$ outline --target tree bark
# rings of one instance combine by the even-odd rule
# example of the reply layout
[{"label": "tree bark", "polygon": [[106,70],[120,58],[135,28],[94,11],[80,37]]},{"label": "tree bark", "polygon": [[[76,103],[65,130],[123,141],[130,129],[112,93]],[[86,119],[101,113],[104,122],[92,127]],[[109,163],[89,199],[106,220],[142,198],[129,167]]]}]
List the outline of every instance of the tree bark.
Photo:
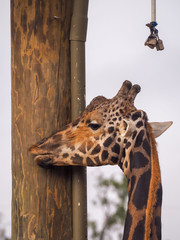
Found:
[{"label": "tree bark", "polygon": [[29,240],[38,239],[45,240],[49,239],[56,240],[68,240],[72,239],[72,210],[71,197],[72,193],[71,184],[71,168],[67,167],[55,168],[48,171],[37,166],[28,152],[29,147],[41,139],[51,134],[71,120],[70,91],[71,82],[70,79],[70,50],[69,37],[72,8],[72,0],[11,0],[11,48],[12,94],[12,202],[12,240],[26,239]]}]

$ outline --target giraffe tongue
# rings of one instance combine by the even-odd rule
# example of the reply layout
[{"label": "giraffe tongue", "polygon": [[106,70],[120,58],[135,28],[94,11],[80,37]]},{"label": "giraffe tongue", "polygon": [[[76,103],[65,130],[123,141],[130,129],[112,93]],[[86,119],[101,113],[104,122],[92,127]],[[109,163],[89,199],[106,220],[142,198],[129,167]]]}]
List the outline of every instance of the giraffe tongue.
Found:
[{"label": "giraffe tongue", "polygon": [[40,166],[44,168],[52,168],[53,164],[53,155],[47,154],[48,155],[43,154],[45,155],[37,155],[35,158],[36,163]]}]

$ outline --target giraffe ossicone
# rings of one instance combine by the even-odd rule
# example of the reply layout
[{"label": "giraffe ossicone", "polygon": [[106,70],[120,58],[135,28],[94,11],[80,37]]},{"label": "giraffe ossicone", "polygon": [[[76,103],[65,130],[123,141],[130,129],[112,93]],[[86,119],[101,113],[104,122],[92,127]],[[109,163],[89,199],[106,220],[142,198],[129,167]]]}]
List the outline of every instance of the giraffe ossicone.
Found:
[{"label": "giraffe ossicone", "polygon": [[42,140],[30,148],[30,153],[36,155],[35,160],[42,167],[75,165],[85,166],[119,165],[128,179],[128,186],[129,198],[123,240],[157,240],[161,239],[161,200],[162,194],[160,170],[155,140],[154,138],[160,136],[173,122],[153,123],[148,123],[147,114],[142,110],[137,110],[134,105],[135,96],[140,92],[140,86],[130,84],[132,82],[125,80],[116,96],[111,99],[107,99],[103,96],[99,96],[93,99],[82,114],[74,121],[66,126],[62,129],[49,137]]}]

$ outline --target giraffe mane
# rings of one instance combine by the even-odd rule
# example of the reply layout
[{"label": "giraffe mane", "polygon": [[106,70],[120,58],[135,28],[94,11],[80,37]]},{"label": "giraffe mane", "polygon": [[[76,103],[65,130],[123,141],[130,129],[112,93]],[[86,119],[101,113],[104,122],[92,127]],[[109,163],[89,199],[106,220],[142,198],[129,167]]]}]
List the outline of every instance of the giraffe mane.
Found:
[{"label": "giraffe mane", "polygon": [[146,213],[145,228],[145,240],[149,240],[150,239],[151,229],[151,225],[153,218],[153,214],[154,210],[157,200],[157,192],[161,183],[161,178],[159,162],[157,150],[156,143],[152,130],[152,128],[149,123],[148,126],[148,130],[150,138],[151,152],[151,175],[152,175],[150,183],[149,194],[147,205]]}]

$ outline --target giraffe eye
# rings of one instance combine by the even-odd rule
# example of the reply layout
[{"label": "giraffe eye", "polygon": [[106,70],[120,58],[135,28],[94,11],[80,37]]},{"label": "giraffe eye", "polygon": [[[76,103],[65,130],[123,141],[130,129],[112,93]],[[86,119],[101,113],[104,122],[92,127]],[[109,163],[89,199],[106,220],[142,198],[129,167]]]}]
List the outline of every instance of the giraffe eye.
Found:
[{"label": "giraffe eye", "polygon": [[100,128],[102,126],[100,124],[96,123],[91,123],[87,126],[89,127],[93,130],[96,130]]}]

